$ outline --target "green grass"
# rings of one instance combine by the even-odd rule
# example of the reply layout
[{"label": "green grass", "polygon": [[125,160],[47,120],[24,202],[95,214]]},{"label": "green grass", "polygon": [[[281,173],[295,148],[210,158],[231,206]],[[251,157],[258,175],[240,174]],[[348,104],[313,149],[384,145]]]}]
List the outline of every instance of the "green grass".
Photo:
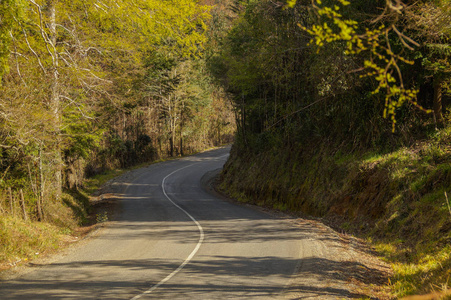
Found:
[{"label": "green grass", "polygon": [[16,217],[8,216],[1,216],[0,221],[0,269],[5,267],[12,266],[20,262],[25,262],[38,256],[44,253],[58,249],[64,239],[68,237],[69,232],[65,229],[48,223],[41,222],[25,221]]},{"label": "green grass", "polygon": [[376,228],[367,235],[378,238],[377,248],[393,267],[394,275],[391,281],[394,292],[398,297],[417,294],[424,294],[434,291],[443,291],[451,288],[451,215],[447,206],[445,192],[451,193],[451,149],[440,144],[445,140],[449,141],[450,130],[446,130],[420,145],[409,148],[403,148],[383,156],[378,156],[362,161],[362,166],[373,166],[374,172],[387,171],[389,184],[380,187],[382,194],[388,186],[393,191],[392,196],[387,199],[386,209],[384,214],[378,217]]},{"label": "green grass", "polygon": [[100,187],[110,180],[123,174],[128,171],[129,171],[135,168],[131,168],[127,169],[119,169],[111,170],[101,174],[96,175],[92,177],[85,179],[84,183],[84,187],[80,191],[85,195],[90,195],[97,191]]},{"label": "green grass", "polygon": [[451,288],[451,216],[446,200],[445,191],[448,195],[448,203],[451,199],[451,126],[432,135],[428,140],[422,140],[411,146],[402,147],[390,152],[369,151],[362,153],[338,149],[326,144],[306,149],[272,150],[256,155],[251,152],[232,153],[223,176],[221,186],[225,192],[243,202],[247,202],[282,210],[297,211],[334,220],[341,223],[341,229],[366,238],[374,244],[382,255],[393,267],[394,275],[391,281],[393,292],[397,297],[441,291]]},{"label": "green grass", "polygon": [[428,249],[425,251],[417,251],[414,253],[408,253],[412,256],[409,259],[405,251],[391,243],[377,243],[376,249],[383,254],[386,259],[392,266],[394,273],[392,280],[391,278],[392,287],[397,297],[416,294],[425,294],[434,291],[445,291],[451,288],[451,283],[449,280],[451,276],[451,244],[437,249]]},{"label": "green grass", "polygon": [[[63,194],[60,202],[52,201],[45,202],[46,216],[45,221],[41,222],[32,219],[25,221],[20,214],[15,216],[6,214],[0,216],[0,270],[8,268],[31,260],[39,256],[45,255],[53,252],[65,245],[67,240],[73,240],[72,236],[77,228],[85,223],[87,219],[90,206],[90,195],[96,191],[100,186],[109,180],[127,171],[128,170],[114,170],[109,172],[86,180],[84,187],[77,190],[66,190]],[[104,221],[103,217],[100,221]]]}]

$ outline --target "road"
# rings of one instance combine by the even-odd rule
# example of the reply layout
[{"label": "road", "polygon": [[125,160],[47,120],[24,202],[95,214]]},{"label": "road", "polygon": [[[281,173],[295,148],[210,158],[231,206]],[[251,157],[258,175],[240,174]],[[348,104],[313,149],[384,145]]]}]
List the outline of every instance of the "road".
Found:
[{"label": "road", "polygon": [[322,257],[328,253],[323,244],[311,234],[316,229],[310,224],[305,223],[302,231],[288,220],[284,220],[253,208],[222,200],[202,189],[201,180],[204,174],[222,167],[228,156],[229,148],[222,148],[182,159],[155,164],[140,170],[133,179],[122,183],[121,214],[116,220],[51,263],[33,267],[30,272],[0,283],[0,299],[231,299],[328,299],[345,298],[353,296],[340,283],[337,287],[327,272],[332,271],[330,265],[323,272],[318,270],[325,262],[333,259]]}]

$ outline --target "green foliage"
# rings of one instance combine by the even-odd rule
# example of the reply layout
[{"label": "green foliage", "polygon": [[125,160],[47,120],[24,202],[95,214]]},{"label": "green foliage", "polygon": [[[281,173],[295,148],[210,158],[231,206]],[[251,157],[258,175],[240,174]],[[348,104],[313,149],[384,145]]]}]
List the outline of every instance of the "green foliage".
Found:
[{"label": "green foliage", "polygon": [[312,24],[307,7],[299,5],[292,10],[286,10],[269,1],[259,1],[243,5],[227,35],[219,38],[218,44],[224,45],[221,49],[209,58],[210,67],[218,80],[222,82],[227,91],[233,94],[239,128],[238,133],[244,147],[254,149],[253,141],[262,140],[258,136],[267,133],[278,137],[273,139],[274,144],[266,144],[267,148],[311,143],[311,139],[321,138],[326,136],[338,140],[356,140],[365,145],[386,142],[387,134],[383,133],[388,124],[379,118],[383,108],[383,103],[370,101],[374,96],[369,92],[378,87],[371,78],[360,78],[353,73],[359,58],[343,54],[345,50],[342,46],[334,44],[325,45],[321,56],[317,56],[316,49],[309,46],[310,39],[299,30],[298,24]]},{"label": "green foliage", "polygon": [[[148,86],[156,87],[165,84],[162,74],[177,73],[171,94],[178,102],[179,107],[173,118],[182,121],[170,130],[181,139],[180,145],[174,146],[179,154],[184,150],[195,151],[213,144],[213,140],[231,133],[233,127],[229,121],[219,122],[219,116],[213,116],[214,105],[223,100],[220,91],[216,94],[201,59],[206,41],[211,7],[199,4],[197,0],[167,1],[81,1],[7,0],[0,3],[0,74],[3,78],[0,100],[0,170],[2,174],[2,188],[25,189],[37,214],[39,201],[49,201],[59,197],[61,187],[81,188],[85,174],[93,174],[117,167],[126,166],[167,156],[166,148],[169,143],[167,123],[161,117],[166,114],[159,104],[159,98],[149,92]],[[221,132],[211,137],[210,131]]]},{"label": "green foliage", "polygon": [[104,131],[93,124],[92,121],[96,116],[92,113],[86,115],[90,112],[82,112],[87,110],[82,107],[73,107],[67,106],[63,116],[63,126],[61,132],[61,134],[65,137],[63,141],[62,150],[67,158],[73,159],[75,160],[79,158],[88,159],[91,151],[99,147],[101,143]]},{"label": "green foliage", "polygon": [[[418,44],[398,30],[395,24],[389,24],[389,26],[382,24],[372,29],[368,28],[359,28],[358,22],[354,20],[345,18],[340,12],[340,4],[344,6],[350,5],[350,2],[344,1],[337,1],[333,8],[329,5],[319,6],[313,4],[313,8],[318,15],[321,23],[310,28],[300,25],[300,27],[312,36],[312,42],[321,48],[327,43],[340,41],[346,44],[345,54],[350,55],[356,55],[368,52],[369,59],[365,59],[363,63],[364,76],[371,77],[378,82],[376,89],[371,93],[376,94],[385,90],[385,101],[384,118],[391,117],[394,132],[396,121],[396,109],[400,108],[406,101],[421,109],[423,109],[417,102],[418,89],[404,88],[403,75],[398,64],[401,62],[412,65],[414,62],[408,60],[401,55],[394,52],[392,45],[393,41],[389,39],[389,34],[394,31],[403,44],[409,49],[414,50],[408,43],[419,46]],[[318,5],[321,5],[321,1],[317,1]]]},{"label": "green foliage", "polygon": [[9,70],[9,66],[8,62],[10,54],[11,32],[12,29],[16,20],[22,18],[22,12],[24,4],[22,0],[5,0],[0,3],[0,83],[4,74]]},{"label": "green foliage", "polygon": [[[215,45],[222,45],[209,58],[209,66],[216,77],[233,96],[239,128],[238,132],[240,144],[253,148],[252,141],[259,140],[258,136],[265,131],[280,136],[273,148],[285,143],[290,145],[308,143],[310,139],[326,139],[354,143],[356,147],[389,147],[411,143],[410,132],[425,134],[428,129],[421,126],[432,121],[424,112],[431,112],[430,108],[434,103],[434,115],[438,121],[441,108],[427,90],[431,88],[431,72],[415,55],[420,53],[435,61],[441,60],[442,69],[446,69],[446,26],[437,26],[427,32],[422,30],[420,24],[430,24],[424,19],[427,11],[438,17],[437,7],[427,8],[425,3],[409,7],[388,7],[382,15],[370,19],[368,15],[378,13],[378,3],[367,5],[360,2],[332,1],[315,2],[311,5],[304,5],[304,1],[284,8],[276,3],[266,1],[254,2],[238,2],[234,9],[236,15],[226,35],[216,35]],[[435,35],[442,36],[440,40],[434,39],[443,54],[433,53],[412,39],[421,36],[425,40],[432,40]],[[435,74],[433,79],[446,92],[450,74],[442,72],[440,78]],[[386,128],[391,125],[392,132],[396,123],[400,134],[390,134]],[[446,20],[448,14],[444,12],[440,19]],[[425,11],[422,15],[415,17],[415,13]],[[312,35],[308,38],[304,32],[308,32]],[[424,109],[413,111],[415,107]]]},{"label": "green foliage", "polygon": [[[449,151],[449,118],[442,131],[424,111],[433,106],[436,114],[436,81],[446,94],[450,78],[448,70],[449,12],[442,1],[423,1],[407,6],[395,5],[382,12],[378,9],[386,1],[324,1],[290,1],[285,7],[274,1],[236,1],[228,31],[214,36],[216,47],[209,58],[209,66],[216,78],[232,96],[237,120],[237,137],[230,160],[223,171],[221,188],[240,201],[276,208],[293,210],[342,221],[347,229],[370,235],[375,239],[386,238],[401,254],[394,259],[401,264],[428,265],[408,274],[406,281],[420,286],[408,292],[427,292],[433,284],[449,286],[449,275],[434,262],[449,266],[449,258],[443,257],[442,246],[449,242],[450,218],[443,192],[450,190]],[[449,97],[442,96],[443,110],[449,109]],[[428,261],[418,261],[425,254],[432,256]],[[406,287],[400,274],[396,284]],[[427,269],[434,273],[430,279]],[[396,122],[396,131],[391,133]],[[425,109],[412,109],[420,106]]]}]

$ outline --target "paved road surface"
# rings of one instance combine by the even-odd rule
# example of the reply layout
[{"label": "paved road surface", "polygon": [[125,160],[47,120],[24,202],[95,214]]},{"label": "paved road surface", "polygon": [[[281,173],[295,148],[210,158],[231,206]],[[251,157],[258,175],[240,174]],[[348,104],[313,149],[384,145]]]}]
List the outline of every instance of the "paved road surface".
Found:
[{"label": "paved road surface", "polygon": [[[222,167],[228,156],[229,148],[223,148],[182,159],[155,164],[139,171],[139,175],[127,183],[121,198],[122,213],[117,220],[86,241],[82,242],[52,264],[32,268],[31,272],[5,282],[0,282],[0,299],[255,299],[332,299],[349,296],[345,291],[328,286],[314,287],[315,283],[323,280],[324,276],[314,270],[322,266],[319,260],[311,260],[325,251],[319,242],[313,241],[308,234],[309,230],[300,230],[288,221],[279,219],[252,208],[220,200],[202,189],[200,182],[205,173]],[[309,270],[302,275],[302,268]]]}]

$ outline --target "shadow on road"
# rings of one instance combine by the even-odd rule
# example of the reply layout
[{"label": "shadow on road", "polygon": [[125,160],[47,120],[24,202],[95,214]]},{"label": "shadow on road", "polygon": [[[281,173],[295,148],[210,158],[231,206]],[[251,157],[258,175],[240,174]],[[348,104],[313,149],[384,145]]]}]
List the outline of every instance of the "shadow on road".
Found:
[{"label": "shadow on road", "polygon": [[[294,218],[281,219],[252,208],[221,201],[199,188],[200,177],[205,174],[194,168],[184,168],[192,163],[199,168],[212,161],[222,162],[227,151],[220,154],[209,152],[183,159],[182,165],[176,161],[149,166],[151,172],[143,171],[136,176],[126,177],[111,184],[115,197],[120,199],[122,211],[120,217],[109,225],[107,230],[95,239],[101,245],[109,245],[109,249],[96,248],[93,252],[72,262],[58,262],[45,266],[35,265],[36,271],[16,279],[0,282],[0,299],[128,299],[145,291],[178,268],[199,241],[200,230],[189,216],[169,201],[175,201],[180,208],[189,212],[202,225],[205,236],[201,249],[174,279],[167,282],[148,297],[155,299],[253,299],[271,298],[280,295],[283,285],[274,283],[287,282],[284,292],[291,299],[342,299],[369,298],[351,286],[357,283],[369,284],[385,280],[385,273],[364,263],[341,255],[349,252],[349,243],[345,242],[337,235],[310,221],[298,221]],[[296,249],[283,256],[277,245],[295,245]],[[300,241],[309,249],[301,258],[291,259],[285,257],[298,257]],[[174,181],[168,180],[164,192],[161,187],[162,178],[166,177],[174,173]],[[164,256],[169,244],[181,253]],[[262,248],[272,256],[252,254],[255,248]],[[159,246],[161,256],[149,254],[150,248]],[[109,250],[116,251],[117,259],[107,259]],[[121,248],[132,247],[132,253],[122,255]],[[236,245],[241,245],[248,253],[236,252]],[[133,252],[136,245],[150,247]],[[184,177],[174,171],[185,170]]]},{"label": "shadow on road", "polygon": [[[267,285],[264,279],[249,284],[249,278],[276,275],[284,277],[289,280],[292,274],[288,273],[275,274],[271,266],[283,264],[292,265],[300,263],[296,260],[284,260],[277,257],[226,257],[218,256],[205,261],[195,260],[186,266],[180,276],[185,276],[187,280],[182,280],[180,284],[167,283],[154,294],[154,299],[167,298],[176,298],[181,299],[183,295],[187,295],[191,298],[197,296],[202,299],[213,299],[217,296],[227,294],[228,299],[242,298],[244,294],[248,300],[280,294],[280,286]],[[104,281],[101,277],[91,276],[86,270],[83,279],[79,275],[75,276],[79,269],[88,270],[101,267],[105,272],[119,272],[123,269],[135,271],[153,269],[157,269],[164,273],[168,273],[177,268],[180,262],[168,262],[164,260],[154,259],[150,260],[102,261],[85,261],[63,264],[53,264],[45,271],[51,274],[53,269],[68,268],[74,272],[74,278],[69,281],[54,279],[51,283],[47,280],[13,281],[1,285],[0,294],[0,299],[91,299],[126,299],[128,295],[123,292],[133,290],[137,293],[146,289],[157,282],[138,283],[122,280],[118,274],[117,280]],[[352,278],[346,278],[343,274],[353,274],[358,279],[364,280],[366,272],[377,272],[377,270],[371,270],[360,264],[349,262],[344,264],[325,259],[311,257],[302,259],[300,264],[309,268],[302,269],[298,275],[305,278],[304,283],[286,288],[287,293],[304,295],[295,299],[320,299],[326,296],[346,297],[350,299],[364,297],[365,295],[352,293],[347,290],[334,287],[326,287],[320,288],[310,285],[312,279],[321,280],[325,282],[339,280],[348,283]],[[189,283],[189,277],[195,274],[199,275],[205,279],[206,284],[200,284],[196,281]],[[27,290],[32,290],[34,294],[23,294]]]}]

